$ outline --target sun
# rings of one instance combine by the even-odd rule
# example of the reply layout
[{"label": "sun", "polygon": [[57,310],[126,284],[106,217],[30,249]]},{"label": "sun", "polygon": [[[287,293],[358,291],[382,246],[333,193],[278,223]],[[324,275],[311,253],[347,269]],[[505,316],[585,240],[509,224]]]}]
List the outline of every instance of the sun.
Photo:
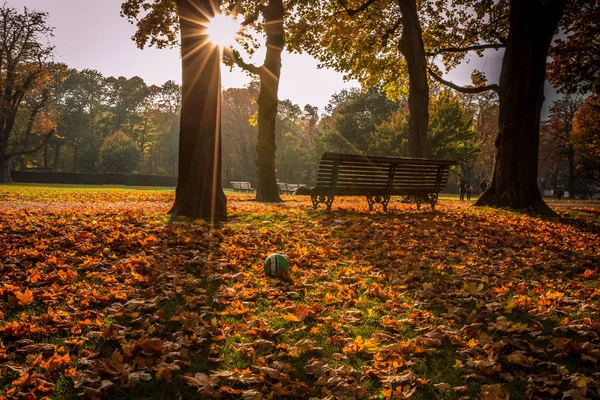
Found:
[{"label": "sun", "polygon": [[235,44],[236,39],[241,29],[240,24],[234,19],[228,16],[221,14],[216,14],[209,22],[206,28],[209,39],[213,44],[222,48],[229,47]]}]

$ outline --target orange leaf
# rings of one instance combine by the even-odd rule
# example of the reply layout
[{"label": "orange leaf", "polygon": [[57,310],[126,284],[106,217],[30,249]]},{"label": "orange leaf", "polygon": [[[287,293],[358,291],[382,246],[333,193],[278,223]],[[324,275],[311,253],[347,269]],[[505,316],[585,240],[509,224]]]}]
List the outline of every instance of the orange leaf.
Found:
[{"label": "orange leaf", "polygon": [[62,366],[70,363],[71,359],[68,353],[66,355],[60,356],[56,354],[46,361],[42,361],[40,364],[40,367],[46,370],[50,371],[54,371],[58,369]]},{"label": "orange leaf", "polygon": [[18,305],[24,306],[29,304],[33,302],[34,301],[34,297],[32,292],[28,289],[26,289],[25,292],[15,292],[14,295],[17,301],[18,301]]}]

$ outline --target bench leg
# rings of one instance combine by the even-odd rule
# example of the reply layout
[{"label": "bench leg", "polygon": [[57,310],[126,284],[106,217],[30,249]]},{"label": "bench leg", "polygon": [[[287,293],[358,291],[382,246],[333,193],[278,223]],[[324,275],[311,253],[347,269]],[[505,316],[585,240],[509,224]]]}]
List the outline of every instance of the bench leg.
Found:
[{"label": "bench leg", "polygon": [[438,194],[436,193],[431,193],[427,196],[433,212],[434,209],[435,211],[435,206],[438,200]]},{"label": "bench leg", "polygon": [[373,206],[375,202],[374,197],[372,196],[366,196],[366,199],[368,203],[369,209],[369,211],[373,211]]},{"label": "bench leg", "polygon": [[329,212],[331,211],[331,207],[334,200],[334,196],[331,196],[327,195],[325,201],[325,203],[327,207],[327,212]]},{"label": "bench leg", "polygon": [[384,213],[385,212],[387,212],[387,208],[390,201],[390,196],[388,195],[376,195],[374,196],[366,196],[367,201],[369,206],[369,210],[372,211],[373,209],[374,204],[378,203],[382,205]]},{"label": "bench leg", "polygon": [[331,206],[334,200],[334,196],[332,195],[311,195],[312,204],[314,209],[317,209],[319,204],[325,204],[327,208],[327,212],[331,210]]},{"label": "bench leg", "polygon": [[420,210],[420,207],[422,203],[430,203],[428,195],[419,194],[419,195],[414,196],[414,200],[416,204],[417,210]]},{"label": "bench leg", "polygon": [[311,195],[311,200],[313,205],[313,209],[317,209],[319,204],[318,197],[317,195]]}]

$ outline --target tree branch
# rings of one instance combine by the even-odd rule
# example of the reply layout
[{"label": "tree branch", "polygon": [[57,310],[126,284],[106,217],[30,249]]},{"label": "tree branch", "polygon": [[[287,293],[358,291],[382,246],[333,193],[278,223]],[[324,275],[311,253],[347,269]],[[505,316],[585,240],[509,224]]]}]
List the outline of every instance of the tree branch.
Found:
[{"label": "tree branch", "polygon": [[431,68],[428,68],[429,74],[437,81],[459,92],[464,93],[468,93],[473,94],[480,93],[492,90],[499,94],[500,89],[498,84],[493,84],[484,86],[476,87],[465,87],[457,85],[451,82],[444,79],[440,76],[435,73]]},{"label": "tree branch", "polygon": [[241,26],[247,26],[257,21],[261,12],[263,12],[266,7],[264,6],[258,6],[254,11],[254,13],[247,17],[241,24]]},{"label": "tree branch", "polygon": [[242,57],[237,50],[227,49],[225,53],[233,62],[241,68],[249,72],[260,76],[261,72],[261,68],[253,64],[249,64],[243,61]]},{"label": "tree branch", "polygon": [[376,3],[374,2],[378,0],[368,0],[359,7],[355,9],[349,9],[343,0],[338,0],[338,3],[342,6],[344,10],[340,12],[345,12],[348,16],[352,17],[368,8],[371,4]]},{"label": "tree branch", "polygon": [[444,48],[436,50],[426,53],[427,56],[434,56],[445,53],[457,53],[473,51],[479,50],[490,49],[496,49],[505,48],[507,45],[499,43],[498,44],[490,43],[488,44],[475,45],[466,47],[454,47]]},{"label": "tree branch", "polygon": [[38,151],[44,147],[47,143],[50,138],[55,134],[55,130],[52,130],[47,133],[46,134],[38,146],[30,150],[22,151],[18,151],[11,153],[6,154],[6,158],[11,158],[17,156],[21,156],[34,153]]},{"label": "tree branch", "polygon": [[397,20],[393,26],[393,27],[387,29],[381,39],[382,47],[386,47],[388,43],[390,36],[394,34],[398,29],[402,23],[403,22],[403,18],[401,17],[397,19]]}]

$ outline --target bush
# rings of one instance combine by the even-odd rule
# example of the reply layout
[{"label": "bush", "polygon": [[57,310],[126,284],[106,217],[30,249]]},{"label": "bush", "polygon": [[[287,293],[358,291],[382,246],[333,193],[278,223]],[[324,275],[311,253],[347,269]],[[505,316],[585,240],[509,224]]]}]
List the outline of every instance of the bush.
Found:
[{"label": "bush", "polygon": [[122,132],[118,131],[106,139],[100,149],[99,168],[102,172],[121,173],[132,173],[143,164],[143,158],[140,150],[135,141]]}]

